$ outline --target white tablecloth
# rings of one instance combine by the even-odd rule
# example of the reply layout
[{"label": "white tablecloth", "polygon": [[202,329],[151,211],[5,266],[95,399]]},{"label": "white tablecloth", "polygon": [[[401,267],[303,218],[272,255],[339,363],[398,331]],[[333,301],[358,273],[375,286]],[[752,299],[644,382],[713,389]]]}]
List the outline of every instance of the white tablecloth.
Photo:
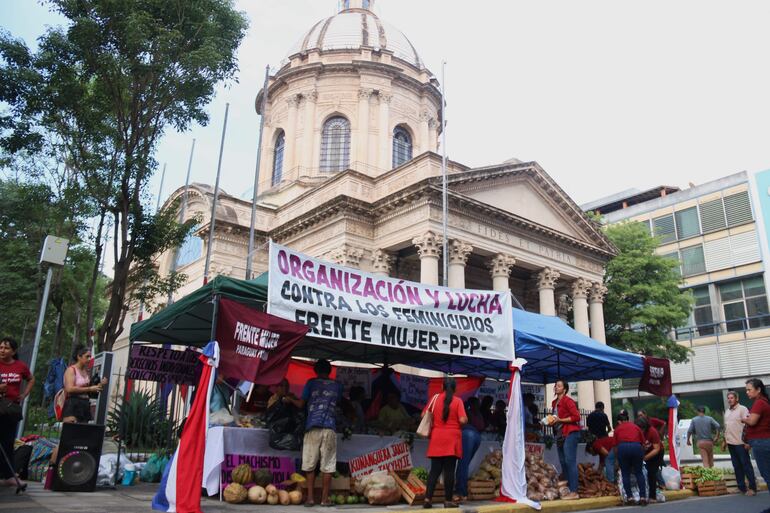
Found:
[{"label": "white tablecloth", "polygon": [[[284,451],[271,448],[268,443],[268,429],[229,427],[211,427],[208,432],[203,472],[205,487],[209,495],[220,494],[220,467],[227,454],[293,457],[301,460],[301,451]],[[349,440],[343,440],[342,435],[338,433],[337,452],[337,461],[346,462],[353,458],[388,446],[401,441],[400,437],[354,434]],[[429,469],[431,464],[426,456],[428,440],[415,438],[411,453],[414,466]],[[470,464],[471,475],[476,471],[486,455],[490,452],[501,448],[501,442],[482,440],[480,447]],[[553,465],[560,471],[557,449],[555,445],[544,451],[544,460]],[[578,463],[588,462],[597,463],[598,457],[588,455],[585,451],[585,444],[580,444],[577,453]]]}]

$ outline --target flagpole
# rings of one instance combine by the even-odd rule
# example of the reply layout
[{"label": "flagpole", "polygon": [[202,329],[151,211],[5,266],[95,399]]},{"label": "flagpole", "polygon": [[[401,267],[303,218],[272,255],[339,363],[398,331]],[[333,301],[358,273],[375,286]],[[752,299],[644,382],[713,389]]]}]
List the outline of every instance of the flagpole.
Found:
[{"label": "flagpole", "polygon": [[[189,157],[185,183],[183,194],[182,204],[180,210],[179,222],[182,223],[185,221],[186,211],[188,203],[188,194],[190,177],[194,151],[196,142],[196,138],[193,138],[192,145]],[[178,255],[179,253],[179,248],[176,248],[172,257],[170,272],[170,274],[176,273]],[[173,292],[169,290],[167,301],[167,305],[171,305],[173,302]]]},{"label": "flagpole", "polygon": [[445,77],[446,61],[442,61],[441,97],[442,141],[442,191],[443,213],[442,239],[443,247],[443,286],[448,286],[448,225],[447,227],[448,216],[447,166],[446,134],[446,109],[445,86]]},{"label": "flagpole", "polygon": [[268,64],[265,70],[265,74],[261,107],[261,115],[256,162],[253,192],[250,227],[245,279],[249,281],[252,277],[252,263],[255,240],[255,229],[257,202],[259,179],[259,173],[261,164],[262,146],[263,137],[266,115],[268,90],[269,74],[270,69]]},{"label": "flagpole", "polygon": [[219,187],[221,172],[221,166],[223,154],[223,150],[226,133],[227,124],[229,109],[229,101],[226,106],[220,146],[220,150],[219,154],[212,207],[209,226],[209,231],[203,282],[204,286],[208,281],[213,241],[214,237],[216,208],[218,199]]}]

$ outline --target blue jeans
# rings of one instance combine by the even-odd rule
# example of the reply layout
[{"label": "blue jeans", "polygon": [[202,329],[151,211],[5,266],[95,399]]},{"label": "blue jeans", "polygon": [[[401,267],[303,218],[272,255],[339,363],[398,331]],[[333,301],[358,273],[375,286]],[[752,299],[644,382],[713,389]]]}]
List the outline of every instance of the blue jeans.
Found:
[{"label": "blue jeans", "polygon": [[577,494],[578,488],[577,449],[580,437],[580,433],[576,431],[571,433],[565,438],[563,446],[557,444],[558,454],[562,472],[567,478],[570,491]]},{"label": "blue jeans", "polygon": [[632,490],[630,477],[632,470],[636,478],[637,483],[640,493],[640,498],[647,498],[647,488],[643,471],[643,459],[644,453],[641,444],[637,442],[621,442],[617,447],[619,465],[620,465],[623,484],[627,498],[632,498]]},{"label": "blue jeans", "polygon": [[457,471],[456,487],[458,495],[464,497],[468,497],[468,487],[469,467],[472,460],[480,445],[481,439],[480,433],[474,428],[467,427],[462,430],[462,456]]},{"label": "blue jeans", "polygon": [[737,445],[727,444],[735,474],[737,485],[741,492],[747,492],[745,479],[748,479],[749,489],[756,491],[757,489],[754,471],[748,450],[742,445]]},{"label": "blue jeans", "polygon": [[766,483],[770,483],[770,438],[763,438],[749,441],[753,454],[755,460],[760,474]]},{"label": "blue jeans", "polygon": [[606,479],[611,483],[615,483],[616,476],[615,469],[616,455],[614,450],[610,450],[608,454],[605,459],[605,466],[604,470]]}]

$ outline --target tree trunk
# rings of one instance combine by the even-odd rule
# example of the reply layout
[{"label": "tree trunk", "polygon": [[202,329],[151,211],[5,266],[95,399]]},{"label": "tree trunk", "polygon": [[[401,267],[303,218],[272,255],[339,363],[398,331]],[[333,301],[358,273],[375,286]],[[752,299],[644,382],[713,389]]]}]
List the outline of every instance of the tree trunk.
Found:
[{"label": "tree trunk", "polygon": [[[103,230],[106,216],[106,209],[101,207],[99,215],[99,220],[96,237],[95,248],[95,259],[88,290],[86,312],[86,339],[89,346],[93,345],[94,313],[93,308],[95,288],[99,273],[102,257],[104,243],[102,237]],[[76,337],[73,340],[73,353],[76,345]],[[80,315],[80,311],[78,309],[78,319]]]},{"label": "tree trunk", "polygon": [[129,308],[125,303],[127,298],[127,284],[129,276],[130,267],[133,260],[133,239],[129,240],[128,225],[129,219],[128,208],[125,207],[115,215],[115,239],[114,243],[116,256],[120,247],[120,256],[116,258],[112,283],[110,287],[110,298],[103,325],[99,331],[100,351],[111,351],[117,339],[123,331],[124,310]]},{"label": "tree trunk", "polygon": [[61,353],[61,343],[63,327],[62,319],[63,317],[63,303],[54,304],[57,311],[57,318],[53,345],[54,347],[54,356],[58,357]]}]

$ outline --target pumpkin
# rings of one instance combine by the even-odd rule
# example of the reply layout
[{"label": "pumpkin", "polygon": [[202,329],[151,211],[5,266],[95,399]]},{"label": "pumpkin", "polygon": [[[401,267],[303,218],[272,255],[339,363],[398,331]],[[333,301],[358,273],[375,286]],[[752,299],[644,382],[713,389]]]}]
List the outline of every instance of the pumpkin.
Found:
[{"label": "pumpkin", "polygon": [[262,486],[255,485],[248,490],[248,499],[250,503],[257,504],[263,504],[266,502],[267,496],[266,490]]},{"label": "pumpkin", "polygon": [[278,490],[278,496],[280,504],[285,506],[290,504],[290,497],[288,492],[284,490]]},{"label": "pumpkin", "polygon": [[248,483],[252,482],[252,470],[249,464],[241,464],[233,469],[232,474],[232,481],[239,484],[244,485]]},{"label": "pumpkin", "polygon": [[278,495],[277,493],[272,495],[268,494],[267,497],[267,504],[272,505],[277,505],[279,501]]},{"label": "pumpkin", "polygon": [[278,491],[276,487],[274,485],[270,484],[265,487],[266,492],[268,495],[269,496],[273,495],[277,495]]},{"label": "pumpkin", "polygon": [[302,492],[298,490],[294,490],[296,491],[289,492],[289,496],[290,502],[293,505],[297,505],[301,503],[302,501]]},{"label": "pumpkin", "polygon": [[272,483],[273,479],[273,475],[271,471],[267,469],[259,469],[254,472],[253,477],[255,483],[260,486],[266,487]]},{"label": "pumpkin", "polygon": [[247,497],[247,491],[241,484],[237,483],[231,483],[224,489],[223,494],[224,500],[229,503],[236,504],[241,503],[245,501]]}]

